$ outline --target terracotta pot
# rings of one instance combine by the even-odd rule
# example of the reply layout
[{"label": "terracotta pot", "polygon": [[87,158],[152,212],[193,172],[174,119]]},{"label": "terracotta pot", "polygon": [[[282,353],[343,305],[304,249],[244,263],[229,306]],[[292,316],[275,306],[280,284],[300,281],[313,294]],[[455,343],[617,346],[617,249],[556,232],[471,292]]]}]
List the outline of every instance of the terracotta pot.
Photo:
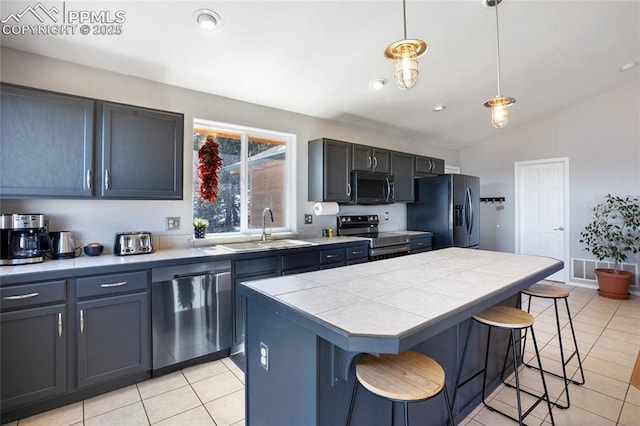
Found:
[{"label": "terracotta pot", "polygon": [[629,287],[634,277],[633,273],[627,271],[619,270],[618,273],[613,273],[613,269],[596,268],[595,271],[599,286],[599,295],[608,298],[625,300],[630,298]]}]

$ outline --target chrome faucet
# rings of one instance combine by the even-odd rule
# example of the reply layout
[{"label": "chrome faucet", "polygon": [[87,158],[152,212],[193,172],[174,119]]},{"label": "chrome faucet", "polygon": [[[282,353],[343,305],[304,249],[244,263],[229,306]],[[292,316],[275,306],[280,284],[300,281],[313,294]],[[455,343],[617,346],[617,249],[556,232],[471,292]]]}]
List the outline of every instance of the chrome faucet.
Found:
[{"label": "chrome faucet", "polygon": [[265,228],[266,227],[265,222],[266,213],[268,212],[272,223],[274,222],[272,210],[268,207],[263,208],[262,217],[262,230],[261,237],[260,241],[262,242],[267,241],[267,236],[271,234],[270,233],[268,234],[266,233]]}]

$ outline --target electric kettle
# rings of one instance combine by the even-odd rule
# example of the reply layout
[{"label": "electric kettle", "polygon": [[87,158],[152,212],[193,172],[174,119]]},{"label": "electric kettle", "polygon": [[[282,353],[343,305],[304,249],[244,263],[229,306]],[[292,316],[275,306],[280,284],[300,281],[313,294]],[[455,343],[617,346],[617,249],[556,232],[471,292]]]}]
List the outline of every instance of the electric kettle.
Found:
[{"label": "electric kettle", "polygon": [[79,255],[81,251],[77,251],[76,249],[74,240],[70,231],[59,231],[55,232],[50,232],[52,244],[51,259],[64,259],[73,258]]}]

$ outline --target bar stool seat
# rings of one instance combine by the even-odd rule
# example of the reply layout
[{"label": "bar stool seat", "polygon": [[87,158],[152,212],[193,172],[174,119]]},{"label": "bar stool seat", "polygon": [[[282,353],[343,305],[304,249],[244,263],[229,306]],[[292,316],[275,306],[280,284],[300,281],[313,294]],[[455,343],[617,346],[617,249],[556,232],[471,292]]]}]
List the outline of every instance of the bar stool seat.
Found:
[{"label": "bar stool seat", "polygon": [[[577,385],[583,385],[585,382],[585,378],[580,355],[568,303],[569,291],[560,287],[546,284],[536,283],[522,291],[522,294],[530,296],[528,302],[527,312],[530,312],[531,304],[531,297],[537,297],[549,299],[553,299],[555,311],[559,345],[562,367],[562,375],[544,370],[544,373],[563,379],[564,383],[564,390],[567,400],[567,404],[563,405],[556,402],[552,404],[562,409],[570,408],[569,383],[573,383]],[[558,304],[558,299],[564,299],[568,317],[575,350],[565,359],[562,335],[561,332],[562,328],[560,322]],[[577,358],[581,376],[581,380],[575,380],[568,377],[566,369],[566,366],[574,356]],[[536,366],[523,361],[523,364],[529,368],[538,369]],[[523,355],[526,345],[526,332],[525,332],[522,350]]]},{"label": "bar stool seat", "polygon": [[[455,405],[458,390],[481,374],[483,375],[482,392],[482,402],[489,409],[515,421],[522,425],[525,417],[532,412],[540,402],[545,401],[547,405],[552,426],[554,422],[550,400],[544,376],[540,367],[540,374],[544,391],[542,395],[532,393],[520,387],[518,368],[518,357],[516,331],[523,329],[531,331],[537,359],[541,368],[541,361],[533,329],[534,317],[529,313],[513,307],[499,305],[495,305],[473,316],[467,334],[458,372],[452,403],[452,410]],[[513,363],[516,385],[515,385],[517,401],[518,418],[513,417],[487,404],[486,399],[486,383],[491,332],[494,327],[510,330],[509,345],[513,355]],[[487,337],[484,368],[462,381],[462,373],[472,329],[475,322],[489,326]],[[523,414],[521,403],[521,391],[537,399]],[[504,376],[507,358],[505,357],[502,374]]]},{"label": "bar stool seat", "polygon": [[356,366],[356,379],[347,421],[347,425],[350,425],[358,383],[370,392],[393,402],[403,402],[404,408],[405,424],[408,424],[408,403],[422,401],[433,398],[443,391],[449,420],[453,426],[445,380],[445,372],[439,363],[426,355],[412,351],[405,351],[398,355],[388,354],[382,354],[378,356],[367,354],[361,357]]}]

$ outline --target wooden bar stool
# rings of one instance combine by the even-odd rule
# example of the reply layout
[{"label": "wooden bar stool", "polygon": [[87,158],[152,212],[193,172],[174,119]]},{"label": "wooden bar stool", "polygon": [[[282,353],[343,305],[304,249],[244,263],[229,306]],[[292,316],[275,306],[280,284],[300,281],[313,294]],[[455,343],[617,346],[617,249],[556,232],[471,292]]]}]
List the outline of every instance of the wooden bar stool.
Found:
[{"label": "wooden bar stool", "polygon": [[[534,319],[531,314],[516,308],[499,305],[495,305],[472,317],[466,339],[461,360],[452,403],[454,407],[458,389],[477,377],[478,375],[483,374],[482,395],[482,402],[490,411],[494,411],[523,425],[524,418],[533,411],[542,400],[546,401],[552,425],[555,425],[549,396],[541,364],[540,357],[533,327]],[[517,419],[487,404],[486,399],[486,381],[491,332],[494,327],[510,330],[509,346],[511,347],[516,386],[515,384],[517,400],[518,415]],[[544,391],[543,395],[537,395],[521,388],[518,370],[518,356],[516,330],[530,329],[538,363]],[[465,380],[461,382],[462,373],[470,336],[475,322],[489,326],[486,347],[484,368]],[[521,391],[536,398],[536,400],[526,412],[522,413],[521,398]],[[504,375],[504,367],[501,375]]]},{"label": "wooden bar stool", "polygon": [[[585,381],[584,373],[578,347],[568,302],[569,291],[555,286],[537,283],[521,292],[529,296],[527,312],[530,312],[531,304],[531,298],[536,297],[552,299],[554,303],[558,336],[563,375],[561,375],[544,370],[544,373],[549,374],[564,380],[565,390],[567,401],[567,405],[562,405],[557,402],[553,404],[562,409],[568,409],[570,406],[570,401],[568,385],[572,383],[579,385],[583,385]],[[569,357],[565,360],[558,306],[558,299],[564,299],[575,349]],[[575,355],[578,361],[581,380],[578,381],[567,377],[566,366]],[[539,368],[524,361],[524,352],[526,345],[526,330],[523,337],[524,341],[522,348],[523,358],[523,364],[530,368],[538,369]]]},{"label": "wooden bar stool", "polygon": [[445,382],[445,372],[438,362],[423,354],[412,351],[406,351],[398,355],[386,354],[375,356],[367,354],[360,358],[356,366],[356,381],[352,395],[346,426],[350,425],[358,386],[361,385],[374,394],[391,401],[392,405],[392,423],[394,402],[402,402],[404,406],[404,413],[405,425],[408,425],[408,403],[428,400],[443,392],[450,424],[453,426],[453,419]]}]

